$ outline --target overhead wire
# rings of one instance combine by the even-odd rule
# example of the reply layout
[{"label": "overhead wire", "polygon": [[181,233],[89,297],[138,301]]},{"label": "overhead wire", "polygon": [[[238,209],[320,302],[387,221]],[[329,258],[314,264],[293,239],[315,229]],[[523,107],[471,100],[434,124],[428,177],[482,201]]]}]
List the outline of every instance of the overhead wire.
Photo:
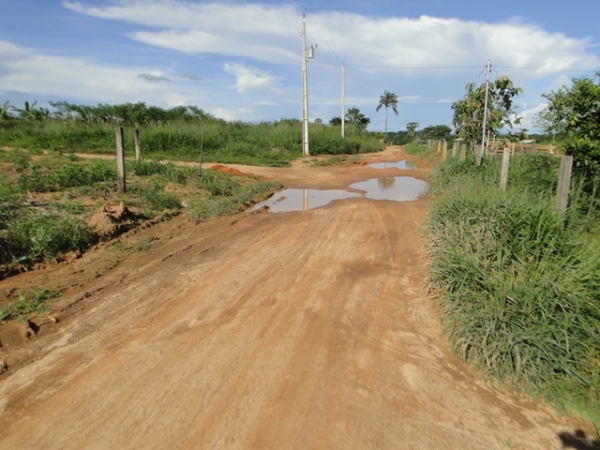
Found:
[{"label": "overhead wire", "polygon": [[[341,63],[347,68],[346,64],[344,62],[335,51],[328,43],[324,37],[316,27],[309,19],[307,22],[311,28],[315,30],[315,31],[323,40],[325,44],[339,61],[339,64],[327,63],[323,63],[323,65],[327,65],[339,67]],[[351,71],[346,71],[352,79],[360,89],[365,95],[369,96],[365,88],[358,81],[354,76]],[[314,59],[313,62],[317,62]]]}]

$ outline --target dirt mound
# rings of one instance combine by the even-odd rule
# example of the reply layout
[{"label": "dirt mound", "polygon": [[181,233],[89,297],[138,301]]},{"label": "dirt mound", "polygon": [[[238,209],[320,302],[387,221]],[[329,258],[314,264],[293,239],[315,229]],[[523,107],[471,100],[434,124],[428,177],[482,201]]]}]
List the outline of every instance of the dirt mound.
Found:
[{"label": "dirt mound", "polygon": [[121,202],[118,206],[105,205],[97,211],[88,219],[87,224],[91,232],[97,236],[101,240],[107,240],[119,235],[133,228],[138,223],[137,216]]},{"label": "dirt mound", "polygon": [[246,177],[249,175],[245,173],[233,168],[227,167],[223,165],[219,164],[217,164],[212,166],[209,170],[211,170],[226,174],[241,176]]}]

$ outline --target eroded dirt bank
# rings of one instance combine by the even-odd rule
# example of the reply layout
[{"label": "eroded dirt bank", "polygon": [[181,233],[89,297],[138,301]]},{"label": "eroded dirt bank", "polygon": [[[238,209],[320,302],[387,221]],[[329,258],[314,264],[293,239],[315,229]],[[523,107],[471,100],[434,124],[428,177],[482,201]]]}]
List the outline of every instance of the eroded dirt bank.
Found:
[{"label": "eroded dirt bank", "polygon": [[[81,301],[78,308],[51,333],[33,340],[16,352],[24,363],[0,378],[0,447],[5,448],[123,448],[366,449],[539,449],[562,448],[558,433],[594,432],[590,425],[559,416],[551,409],[502,387],[493,388],[475,371],[450,354],[441,328],[435,303],[427,297],[425,285],[426,263],[418,230],[428,212],[429,198],[406,203],[349,199],[310,211],[284,214],[244,214],[195,226],[172,223],[171,238],[143,255],[137,255],[94,281],[104,287]],[[345,188],[351,182],[386,174],[403,175],[395,169],[385,172],[359,167],[306,168],[299,163],[288,169],[257,168],[261,175],[277,178],[290,187]],[[389,149],[377,158],[399,159],[397,149]],[[425,176],[425,171],[412,171],[410,175]]]}]

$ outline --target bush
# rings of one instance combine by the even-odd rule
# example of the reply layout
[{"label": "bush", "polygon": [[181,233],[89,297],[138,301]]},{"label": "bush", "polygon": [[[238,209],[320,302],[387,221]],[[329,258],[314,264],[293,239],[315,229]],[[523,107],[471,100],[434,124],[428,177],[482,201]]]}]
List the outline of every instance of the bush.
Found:
[{"label": "bush", "polygon": [[42,260],[48,258],[55,258],[58,254],[72,251],[85,249],[89,244],[93,242],[93,238],[84,222],[76,218],[57,217],[39,214],[30,218],[18,220],[7,225],[7,240],[9,244],[9,254],[13,255],[24,256],[33,261]]},{"label": "bush", "polygon": [[[514,158],[514,171],[509,176],[509,192],[498,190],[499,164],[489,162],[481,167],[454,161],[442,164],[434,173],[433,189],[437,194],[426,229],[430,237],[431,281],[441,299],[447,329],[457,352],[489,373],[540,394],[560,405],[582,411],[589,418],[600,424],[600,285],[599,232],[583,232],[577,208],[570,209],[566,223],[553,205],[553,189],[546,192],[555,163],[538,158],[529,160]],[[530,176],[527,167],[541,167],[536,177]]]}]

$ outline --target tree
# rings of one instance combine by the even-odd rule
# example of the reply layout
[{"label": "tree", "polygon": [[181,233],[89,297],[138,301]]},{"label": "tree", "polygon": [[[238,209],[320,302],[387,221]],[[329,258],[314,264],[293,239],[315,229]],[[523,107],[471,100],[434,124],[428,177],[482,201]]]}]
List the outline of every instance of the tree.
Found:
[{"label": "tree", "polygon": [[[468,83],[466,87],[466,93],[464,99],[456,101],[451,105],[454,111],[453,122],[457,135],[464,140],[473,142],[481,139],[484,119],[486,88],[485,83],[477,88],[475,83]],[[523,92],[521,88],[515,87],[510,79],[506,76],[502,76],[489,84],[487,130],[490,135],[497,135],[499,130],[506,126],[510,128],[521,123],[521,118],[516,116],[513,107],[513,100],[515,96]]]},{"label": "tree", "polygon": [[424,139],[443,140],[449,140],[452,134],[452,130],[449,126],[445,125],[437,125],[433,126],[429,126],[425,128],[419,132],[420,137]]},{"label": "tree", "polygon": [[[573,79],[571,89],[564,86],[543,96],[550,102],[540,116],[546,123],[546,130],[564,131],[569,134],[570,139],[564,144],[565,153],[574,156],[574,164],[575,170],[591,178],[600,176],[600,85],[588,77]],[[596,75],[600,78],[600,71]]]},{"label": "tree", "polygon": [[330,125],[335,126],[341,126],[342,121],[341,118],[342,117],[336,116],[338,117],[333,117],[329,122]]},{"label": "tree", "polygon": [[11,118],[10,111],[14,109],[15,108],[11,106],[9,101],[5,101],[4,103],[0,105],[0,120]]},{"label": "tree", "polygon": [[409,122],[406,127],[408,136],[408,141],[412,141],[416,139],[417,135],[417,129],[420,125],[416,122]]},{"label": "tree", "polygon": [[397,106],[398,104],[398,99],[396,94],[384,90],[384,94],[380,96],[379,104],[376,109],[378,112],[384,105],[386,114],[385,127],[385,133],[387,134],[388,113],[388,109],[390,106],[397,116],[398,114]]},{"label": "tree", "polygon": [[[600,140],[600,86],[588,77],[571,79],[573,84],[570,89],[563,85],[558,91],[552,91],[548,94],[542,95],[550,102],[538,116],[545,125],[545,130],[558,132],[565,131],[579,138],[588,138],[592,140]],[[600,78],[600,71],[596,74]]]},{"label": "tree", "polygon": [[358,108],[350,108],[346,114],[345,121],[347,125],[349,130],[353,130],[357,133],[360,134],[364,132],[370,122],[370,118],[365,117]]}]

